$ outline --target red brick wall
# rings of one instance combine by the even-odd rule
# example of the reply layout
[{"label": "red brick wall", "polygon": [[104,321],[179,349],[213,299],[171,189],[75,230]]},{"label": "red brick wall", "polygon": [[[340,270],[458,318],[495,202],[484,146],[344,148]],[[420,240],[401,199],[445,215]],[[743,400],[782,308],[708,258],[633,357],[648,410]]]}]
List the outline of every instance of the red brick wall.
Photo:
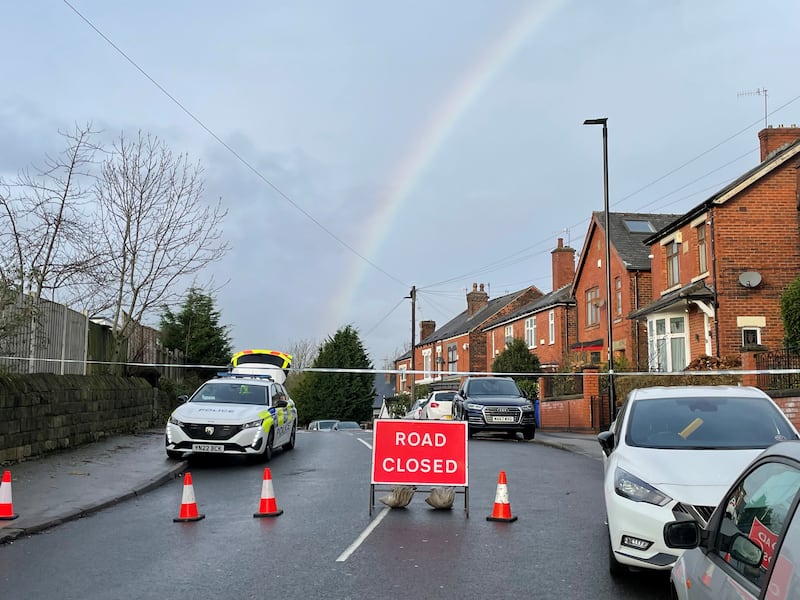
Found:
[{"label": "red brick wall", "polygon": [[[714,210],[714,234],[717,259],[716,263],[719,310],[720,355],[735,354],[741,346],[741,329],[737,324],[737,317],[764,316],[767,325],[762,330],[761,343],[774,350],[782,346],[784,333],[780,312],[780,297],[784,290],[800,274],[800,238],[797,220],[797,166],[785,165],[769,175],[740,195]],[[754,288],[746,288],[739,283],[740,274],[746,271],[756,271],[762,275],[762,283]]]}]

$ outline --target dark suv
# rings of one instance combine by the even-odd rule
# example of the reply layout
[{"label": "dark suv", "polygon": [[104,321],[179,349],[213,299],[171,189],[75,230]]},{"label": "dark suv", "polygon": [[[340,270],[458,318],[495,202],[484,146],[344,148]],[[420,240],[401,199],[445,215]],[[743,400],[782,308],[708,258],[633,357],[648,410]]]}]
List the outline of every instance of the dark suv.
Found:
[{"label": "dark suv", "polygon": [[466,377],[454,397],[453,408],[455,419],[467,421],[470,438],[476,432],[505,432],[512,437],[516,437],[516,432],[521,432],[526,440],[534,439],[536,427],[535,406],[511,377]]}]

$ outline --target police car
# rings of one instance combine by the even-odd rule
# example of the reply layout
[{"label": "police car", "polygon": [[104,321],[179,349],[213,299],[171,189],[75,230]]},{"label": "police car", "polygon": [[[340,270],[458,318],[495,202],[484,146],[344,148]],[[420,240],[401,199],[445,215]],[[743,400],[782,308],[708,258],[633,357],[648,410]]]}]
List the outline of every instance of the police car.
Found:
[{"label": "police car", "polygon": [[[297,411],[283,384],[285,380],[291,356],[271,351],[261,352],[274,352],[266,362],[257,361],[242,363],[234,359],[231,369],[204,383],[190,396],[178,397],[183,403],[171,414],[166,427],[166,454],[176,460],[188,454],[222,454],[246,456],[256,460],[270,461],[276,447],[291,450],[295,445],[297,422]],[[282,354],[280,365],[276,364],[275,354]]]}]

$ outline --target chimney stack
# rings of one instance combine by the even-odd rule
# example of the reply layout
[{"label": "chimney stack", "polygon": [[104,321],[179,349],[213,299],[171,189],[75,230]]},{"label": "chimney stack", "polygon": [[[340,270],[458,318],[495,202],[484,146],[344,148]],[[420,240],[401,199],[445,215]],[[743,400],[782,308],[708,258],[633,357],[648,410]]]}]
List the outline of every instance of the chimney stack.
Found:
[{"label": "chimney stack", "polygon": [[777,127],[770,126],[760,131],[758,135],[760,140],[760,154],[762,162],[772,153],[780,148],[797,140],[800,139],[800,129],[795,125],[787,127],[780,125]]},{"label": "chimney stack", "polygon": [[478,283],[473,283],[473,287],[471,292],[467,293],[466,297],[467,301],[467,309],[468,317],[472,316],[487,306],[489,299],[488,294],[484,289],[484,285],[482,282],[478,288]]},{"label": "chimney stack", "polygon": [[420,322],[420,341],[424,340],[431,335],[435,331],[436,325],[435,321],[429,320],[424,320]]},{"label": "chimney stack", "polygon": [[560,289],[573,281],[575,273],[575,249],[563,246],[563,238],[558,238],[557,244],[557,248],[551,252],[552,258],[552,281],[553,291]]}]

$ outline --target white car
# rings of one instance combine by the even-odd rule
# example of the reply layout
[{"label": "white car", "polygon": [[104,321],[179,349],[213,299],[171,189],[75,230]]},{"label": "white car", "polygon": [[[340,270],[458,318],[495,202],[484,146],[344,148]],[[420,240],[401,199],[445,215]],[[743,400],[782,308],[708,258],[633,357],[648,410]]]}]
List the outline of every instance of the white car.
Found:
[{"label": "white car", "polygon": [[426,398],[422,399],[417,399],[406,414],[404,415],[403,419],[412,419],[417,420],[421,419],[422,412],[428,400]]},{"label": "white car", "polygon": [[614,429],[597,434],[604,454],[604,491],[609,537],[609,569],[613,576],[624,573],[628,566],[661,570],[670,570],[682,551],[666,547],[663,536],[664,525],[682,514],[705,526],[718,503],[742,469],[766,448],[780,441],[798,439],[798,432],[770,397],[757,388],[733,386],[678,386],[634,389],[617,416]]},{"label": "white car", "polygon": [[456,391],[438,390],[430,393],[427,398],[427,402],[422,409],[420,418],[427,420],[453,420],[453,411],[452,404]]},{"label": "white car", "polygon": [[166,452],[169,458],[180,459],[187,453],[240,455],[269,462],[275,448],[294,449],[297,424],[297,412],[294,404],[283,386],[270,375],[254,373],[236,373],[235,370],[203,383],[191,397],[182,397],[183,403],[171,414],[166,427]]}]

